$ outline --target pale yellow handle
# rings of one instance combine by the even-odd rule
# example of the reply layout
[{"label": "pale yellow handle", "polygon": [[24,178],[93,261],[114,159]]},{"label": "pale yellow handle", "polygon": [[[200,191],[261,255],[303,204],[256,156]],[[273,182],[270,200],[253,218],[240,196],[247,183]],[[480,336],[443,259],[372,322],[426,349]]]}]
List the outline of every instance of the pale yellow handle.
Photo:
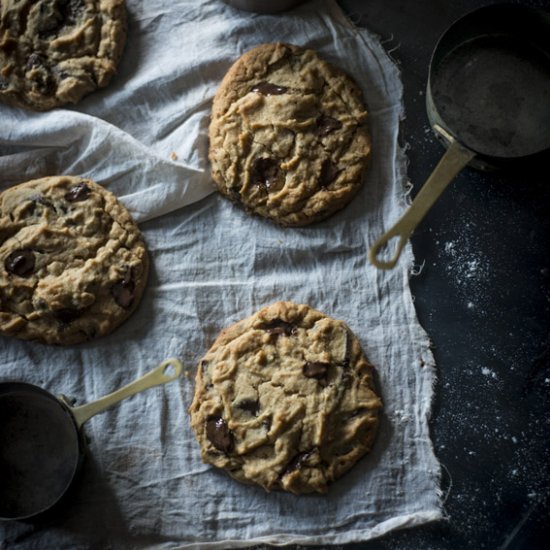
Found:
[{"label": "pale yellow handle", "polygon": [[85,422],[93,416],[108,409],[122,400],[147,389],[175,380],[181,374],[182,365],[175,357],[164,361],[157,367],[142,377],[119,389],[95,401],[76,407],[70,409],[75,419],[78,429]]},{"label": "pale yellow handle", "polygon": [[[449,147],[428,179],[417,195],[408,209],[396,224],[379,238],[371,247],[368,254],[369,261],[380,269],[390,269],[395,266],[407,241],[415,229],[445,189],[454,178],[470,161],[476,154],[463,146],[437,126],[436,131],[441,132],[449,143]],[[392,257],[388,260],[379,259],[378,255],[383,247],[395,236],[399,239]]]}]

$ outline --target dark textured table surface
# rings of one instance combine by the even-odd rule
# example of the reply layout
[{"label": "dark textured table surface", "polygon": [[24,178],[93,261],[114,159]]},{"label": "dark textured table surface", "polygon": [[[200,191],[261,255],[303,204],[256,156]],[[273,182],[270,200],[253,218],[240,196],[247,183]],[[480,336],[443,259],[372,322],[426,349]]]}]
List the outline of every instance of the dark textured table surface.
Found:
[{"label": "dark textured table surface", "polygon": [[[437,364],[438,380],[431,427],[436,455],[443,465],[446,521],[394,533],[372,542],[349,548],[382,549],[469,549],[536,550],[550,547],[550,172],[529,166],[517,173],[503,172],[483,173],[470,168],[463,170],[417,229],[412,240],[417,266],[411,285],[420,322],[430,335]],[[406,116],[400,133],[409,159],[408,176],[414,185],[413,196],[428,177],[443,152],[430,127],[425,110],[425,91],[431,53],[439,36],[457,18],[478,7],[496,2],[473,0],[417,0],[340,0],[341,7],[357,25],[366,27],[380,35],[387,50],[399,64],[402,72]],[[550,10],[549,0],[534,0],[521,3]]]}]

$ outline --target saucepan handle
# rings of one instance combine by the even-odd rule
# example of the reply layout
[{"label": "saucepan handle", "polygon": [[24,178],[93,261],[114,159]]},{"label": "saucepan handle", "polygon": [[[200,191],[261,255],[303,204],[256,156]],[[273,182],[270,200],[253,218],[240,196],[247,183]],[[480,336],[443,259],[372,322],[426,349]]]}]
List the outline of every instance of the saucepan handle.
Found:
[{"label": "saucepan handle", "polygon": [[[371,263],[381,269],[390,269],[395,266],[407,241],[415,229],[445,189],[454,178],[470,161],[476,154],[446,134],[449,146],[442,158],[403,216],[371,246],[368,256]],[[394,249],[392,257],[388,260],[379,258],[380,251],[393,239],[397,237],[398,241]],[[440,128],[435,128],[437,132]]]},{"label": "saucepan handle", "polygon": [[157,367],[142,377],[119,389],[95,401],[76,407],[70,409],[75,419],[78,429],[85,422],[93,416],[109,408],[123,400],[137,393],[156,386],[161,385],[174,380],[181,374],[182,368],[181,362],[173,358],[164,361]]}]

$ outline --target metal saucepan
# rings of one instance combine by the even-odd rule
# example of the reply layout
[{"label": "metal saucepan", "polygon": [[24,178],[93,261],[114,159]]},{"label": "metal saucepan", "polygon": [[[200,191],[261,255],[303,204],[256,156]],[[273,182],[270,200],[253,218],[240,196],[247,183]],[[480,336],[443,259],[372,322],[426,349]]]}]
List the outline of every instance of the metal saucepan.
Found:
[{"label": "metal saucepan", "polygon": [[88,419],[136,393],[174,380],[181,374],[182,366],[177,359],[168,359],[144,376],[116,391],[93,402],[72,408],[64,396],[57,397],[37,386],[20,382],[0,382],[0,520],[19,520],[33,518],[51,509],[69,489],[83,461],[85,448],[81,428]]},{"label": "metal saucepan", "polygon": [[[369,251],[369,261],[379,268],[390,269],[394,267],[408,238],[447,186],[467,164],[477,167],[499,167],[517,165],[525,166],[550,152],[550,13],[521,5],[497,4],[475,10],[457,21],[439,39],[431,59],[426,98],[428,115],[433,129],[448,149],[401,219],[375,242]],[[392,259],[386,260],[378,257],[384,247],[394,238],[398,239]]]}]

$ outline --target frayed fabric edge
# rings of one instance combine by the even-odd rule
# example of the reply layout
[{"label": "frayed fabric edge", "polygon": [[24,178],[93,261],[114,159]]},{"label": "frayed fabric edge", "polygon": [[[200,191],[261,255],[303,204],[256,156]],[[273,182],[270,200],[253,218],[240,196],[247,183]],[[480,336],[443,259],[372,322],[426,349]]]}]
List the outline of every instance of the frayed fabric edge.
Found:
[{"label": "frayed fabric edge", "polygon": [[276,536],[268,536],[247,540],[233,540],[229,539],[215,542],[195,542],[174,546],[179,550],[214,550],[232,548],[245,548],[260,544],[269,544],[274,546],[301,545],[307,546],[325,544],[347,544],[364,542],[378,538],[394,530],[412,527],[439,520],[445,519],[440,509],[431,511],[424,511],[395,517],[380,523],[369,529],[356,530],[342,534],[322,535],[318,536],[281,534]]},{"label": "frayed fabric edge", "polygon": [[[433,343],[418,319],[416,310],[414,310],[414,317],[423,334],[419,336],[422,341],[418,344],[422,347],[421,358],[425,368],[429,369],[431,386],[431,392],[429,405],[423,413],[428,424],[432,414],[438,380],[436,363],[433,354]],[[406,152],[410,146],[407,142],[401,145],[398,138],[396,149],[396,176],[402,187],[402,205],[404,209],[408,208],[412,202],[411,192],[414,184],[407,177],[409,162]],[[438,509],[439,519],[445,519],[444,504],[448,497],[452,483],[446,492],[441,488],[444,466],[437,458],[431,436],[428,437],[430,449],[437,464],[437,470],[434,475],[436,488],[436,493],[439,503]],[[416,260],[410,240],[403,250],[402,255],[406,257],[405,266],[407,281],[406,289],[410,301],[414,308],[414,298],[410,289],[410,278],[421,274],[425,261],[419,266],[415,262]],[[361,31],[345,14],[335,0],[329,0],[330,15],[334,17],[335,21],[356,32],[364,43]],[[383,46],[383,42],[380,36],[369,32],[378,47],[390,58],[396,69],[400,73],[400,63]],[[401,123],[406,117],[403,98],[403,86],[401,85],[400,93],[399,120]],[[393,520],[388,520],[379,525],[383,525]]]}]

